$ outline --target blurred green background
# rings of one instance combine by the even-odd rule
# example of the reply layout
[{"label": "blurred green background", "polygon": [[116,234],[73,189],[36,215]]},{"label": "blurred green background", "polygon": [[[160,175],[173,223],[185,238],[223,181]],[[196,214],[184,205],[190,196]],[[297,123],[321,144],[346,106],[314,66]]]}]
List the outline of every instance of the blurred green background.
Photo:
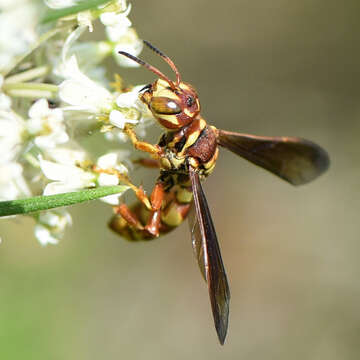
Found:
[{"label": "blurred green background", "polygon": [[[232,291],[229,332],[225,347],[219,346],[213,324],[206,286],[200,275],[192,253],[187,224],[166,236],[150,243],[129,243],[113,235],[105,226],[112,209],[99,202],[76,206],[72,210],[74,225],[60,245],[41,248],[33,236],[33,222],[25,217],[1,222],[0,271],[0,359],[91,359],[236,359],[317,360],[360,359],[360,268],[359,264],[360,184],[359,146],[360,124],[360,92],[359,1],[307,0],[168,1],[133,1],[132,20],[140,36],[150,41],[174,59],[186,81],[190,82],[198,89],[205,119],[219,128],[261,135],[292,135],[311,139],[329,150],[332,162],[330,171],[312,184],[295,188],[228,152],[222,151],[215,172],[204,185],[215,223]],[[153,75],[143,69],[116,69],[134,84],[153,82]],[[166,72],[166,66],[146,49],[141,56]]]}]

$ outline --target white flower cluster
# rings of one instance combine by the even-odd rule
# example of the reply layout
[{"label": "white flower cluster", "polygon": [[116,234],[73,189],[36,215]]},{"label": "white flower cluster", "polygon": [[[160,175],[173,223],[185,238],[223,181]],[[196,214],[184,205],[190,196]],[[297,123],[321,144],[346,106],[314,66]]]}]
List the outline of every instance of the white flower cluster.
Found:
[{"label": "white flower cluster", "polygon": [[[50,195],[74,191],[86,188],[122,183],[117,174],[128,175],[130,151],[119,149],[126,139],[123,130],[126,124],[132,124],[143,135],[152,117],[149,111],[139,100],[139,91],[144,85],[124,89],[122,78],[116,75],[114,84],[107,81],[102,63],[107,56],[113,54],[118,64],[125,67],[138,65],[117,54],[120,49],[136,56],[142,51],[142,44],[128,18],[131,8],[124,0],[110,1],[101,6],[58,20],[48,32],[40,37],[35,30],[35,25],[39,22],[38,13],[47,8],[58,9],[75,5],[82,0],[45,0],[42,6],[38,0],[11,0],[0,3],[0,197],[0,201],[18,199],[38,195]],[[51,210],[32,216],[36,220],[35,235],[42,245],[57,243],[67,226],[71,224],[71,217],[66,210]],[[84,131],[87,135],[98,134],[110,146],[115,145],[117,150],[100,155],[84,139]],[[107,39],[90,42],[80,41],[81,35],[88,29],[93,30],[96,19],[100,19],[100,29],[104,25]],[[120,194],[104,197],[102,200],[113,205],[118,205]],[[44,32],[40,25],[37,30]],[[29,48],[34,50],[28,55]]]}]

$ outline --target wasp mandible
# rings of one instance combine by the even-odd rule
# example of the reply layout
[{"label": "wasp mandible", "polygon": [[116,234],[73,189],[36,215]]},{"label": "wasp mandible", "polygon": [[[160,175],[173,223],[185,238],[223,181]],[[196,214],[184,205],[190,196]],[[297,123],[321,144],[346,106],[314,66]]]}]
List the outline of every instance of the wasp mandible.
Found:
[{"label": "wasp mandible", "polygon": [[153,159],[142,159],[142,165],[160,168],[160,173],[149,200],[141,188],[132,187],[140,201],[129,207],[124,203],[115,208],[115,214],[109,225],[112,230],[130,240],[150,240],[175,228],[189,215],[189,221],[193,247],[202,275],[207,283],[215,326],[220,343],[223,344],[227,333],[230,295],[229,287],[215,230],[201,182],[214,170],[219,151],[219,147],[223,147],[278,176],[293,185],[300,185],[310,182],[326,171],[329,165],[329,158],[325,150],[313,142],[296,137],[271,137],[257,136],[221,130],[208,124],[200,115],[200,105],[197,93],[191,85],[182,81],[179,71],[171,59],[148,42],[144,41],[147,46],[165,60],[175,73],[176,81],[171,80],[155,67],[128,53],[122,51],[118,53],[133,60],[157,75],[159,79],[143,88],[139,95],[141,100],[150,110],[157,121],[166,130],[156,145],[139,140],[132,126],[128,124],[124,130],[136,149],[149,153]]}]

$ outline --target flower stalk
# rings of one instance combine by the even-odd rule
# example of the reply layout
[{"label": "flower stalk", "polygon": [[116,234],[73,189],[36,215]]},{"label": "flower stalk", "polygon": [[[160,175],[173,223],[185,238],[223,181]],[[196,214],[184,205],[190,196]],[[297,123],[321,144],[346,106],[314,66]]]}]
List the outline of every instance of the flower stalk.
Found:
[{"label": "flower stalk", "polygon": [[26,98],[37,99],[42,98],[51,99],[55,98],[58,91],[58,85],[39,83],[33,83],[29,82],[25,83],[8,83],[4,82],[3,89],[6,94],[13,97],[21,97]]},{"label": "flower stalk", "polygon": [[39,78],[44,76],[48,74],[50,70],[49,66],[43,65],[45,66],[41,66],[13,75],[8,77],[4,80],[4,84],[11,84],[25,82]]},{"label": "flower stalk", "polygon": [[31,197],[26,199],[22,199],[0,202],[0,217],[23,214],[27,214],[35,212],[47,210],[60,207],[68,206],[101,198],[107,196],[122,193],[128,189],[129,187],[125,185],[116,185],[114,186],[104,186],[96,188],[61,194]]}]

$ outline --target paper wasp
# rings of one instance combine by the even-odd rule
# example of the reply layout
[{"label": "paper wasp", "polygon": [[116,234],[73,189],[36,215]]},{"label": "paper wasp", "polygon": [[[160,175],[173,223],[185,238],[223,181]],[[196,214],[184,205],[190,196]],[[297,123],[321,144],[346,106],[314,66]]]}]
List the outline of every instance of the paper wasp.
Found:
[{"label": "paper wasp", "polygon": [[116,214],[109,223],[111,229],[130,240],[149,240],[169,231],[182,223],[189,213],[192,244],[201,272],[208,286],[215,326],[220,343],[224,343],[227,331],[230,294],[228,283],[215,230],[201,183],[214,169],[220,147],[225,147],[234,153],[267,170],[294,185],[300,185],[312,181],[326,170],[329,165],[328,155],[321,147],[310,141],[295,137],[271,137],[257,136],[221,130],[207,124],[200,114],[200,105],[197,93],[190,84],[182,82],[180,74],[172,60],[145,40],[145,44],[167,62],[176,75],[176,81],[171,80],[156,68],[130,54],[120,51],[119,53],[131,59],[156,74],[160,78],[140,91],[140,98],[148,107],[157,121],[167,130],[161,137],[158,144],[152,144],[139,140],[132,126],[126,126],[124,130],[131,140],[136,149],[149,153],[153,159],[145,159],[140,162],[147,166],[157,166],[161,171],[149,200],[141,188],[133,187],[139,200],[129,208],[125,203],[115,208]]}]

